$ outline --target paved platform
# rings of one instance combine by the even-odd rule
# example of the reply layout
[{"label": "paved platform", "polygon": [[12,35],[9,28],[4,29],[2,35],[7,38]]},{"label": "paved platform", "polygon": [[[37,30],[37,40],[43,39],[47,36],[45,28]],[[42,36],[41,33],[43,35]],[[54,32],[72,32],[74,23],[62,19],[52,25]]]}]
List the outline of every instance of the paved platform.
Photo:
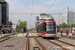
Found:
[{"label": "paved platform", "polygon": [[25,37],[27,33],[19,33],[14,36],[21,37]]},{"label": "paved platform", "polygon": [[[61,33],[57,33],[56,33],[58,37],[59,35],[60,37]],[[62,33],[63,36],[66,36],[67,33]],[[68,36],[72,36],[72,33],[69,33]]]},{"label": "paved platform", "polygon": [[6,36],[14,33],[9,33],[7,34],[0,34],[0,37]]}]

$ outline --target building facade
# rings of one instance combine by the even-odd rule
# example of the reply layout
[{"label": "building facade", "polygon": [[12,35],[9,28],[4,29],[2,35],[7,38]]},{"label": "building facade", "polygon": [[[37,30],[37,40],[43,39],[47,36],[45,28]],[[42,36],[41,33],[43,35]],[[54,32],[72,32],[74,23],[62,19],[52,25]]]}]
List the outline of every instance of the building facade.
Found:
[{"label": "building facade", "polygon": [[35,28],[38,24],[39,24],[43,22],[44,20],[49,19],[54,19],[52,15],[43,13],[38,16],[36,16]]},{"label": "building facade", "polygon": [[35,28],[39,23],[39,16],[36,16]]},{"label": "building facade", "polygon": [[39,23],[42,23],[44,20],[49,19],[54,19],[52,15],[43,13],[44,14],[40,14],[39,19]]},{"label": "building facade", "polygon": [[12,26],[12,30],[16,31],[16,26],[18,25],[14,24]]},{"label": "building facade", "polygon": [[[63,23],[66,23],[67,25],[67,21],[68,17],[67,18],[68,11],[66,11],[62,13],[59,17],[59,25]],[[75,12],[71,11],[69,11],[69,25],[74,24],[75,24]]]},{"label": "building facade", "polygon": [[2,9],[2,5],[0,3],[0,26],[2,26],[2,15],[1,11]]},{"label": "building facade", "polygon": [[0,0],[0,27],[3,25],[7,25],[7,23],[9,20],[9,4],[4,0]]}]

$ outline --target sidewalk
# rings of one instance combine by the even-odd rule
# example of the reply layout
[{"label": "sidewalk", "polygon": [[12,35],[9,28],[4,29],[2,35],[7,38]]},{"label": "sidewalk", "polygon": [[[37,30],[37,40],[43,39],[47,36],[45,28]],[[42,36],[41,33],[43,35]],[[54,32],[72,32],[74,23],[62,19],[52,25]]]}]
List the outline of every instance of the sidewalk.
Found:
[{"label": "sidewalk", "polygon": [[4,37],[5,36],[10,34],[0,34],[0,37]]},{"label": "sidewalk", "polygon": [[14,36],[21,37],[25,37],[27,33],[19,33]]},{"label": "sidewalk", "polygon": [[[57,36],[61,36],[61,33],[57,33],[56,32]],[[67,33],[62,33],[63,36],[66,36]],[[68,36],[72,36],[72,33],[69,33]]]},{"label": "sidewalk", "polygon": [[0,39],[2,36],[2,34],[0,34]]}]

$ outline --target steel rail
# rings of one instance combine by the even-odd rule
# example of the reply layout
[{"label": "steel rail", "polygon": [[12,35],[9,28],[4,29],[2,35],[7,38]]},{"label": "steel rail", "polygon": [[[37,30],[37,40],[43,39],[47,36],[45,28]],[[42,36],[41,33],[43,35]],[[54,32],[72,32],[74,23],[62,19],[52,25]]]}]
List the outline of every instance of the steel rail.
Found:
[{"label": "steel rail", "polygon": [[11,38],[12,37],[7,37],[9,38],[3,39],[1,40],[0,43],[5,41]]},{"label": "steel rail", "polygon": [[58,44],[51,41],[47,39],[46,40],[54,44],[55,45],[60,47],[64,50],[69,50],[71,49],[67,49]]},{"label": "steel rail", "polygon": [[[57,46],[58,46],[64,50],[69,50],[71,49],[67,49],[56,43],[50,40],[46,39],[43,40],[45,40]],[[43,38],[42,37],[42,39],[43,39]]]},{"label": "steel rail", "polygon": [[75,45],[65,42],[60,40],[55,40],[61,42],[68,45],[75,47]]},{"label": "steel rail", "polygon": [[34,38],[40,46],[41,46],[42,50],[46,50],[46,48],[37,40],[38,39],[34,37]]},{"label": "steel rail", "polygon": [[30,50],[30,46],[28,45],[30,45],[29,42],[29,37],[27,37],[26,44],[26,50]]},{"label": "steel rail", "polygon": [[75,40],[75,38],[69,37],[71,38],[68,37],[64,37],[66,38]]},{"label": "steel rail", "polygon": [[34,37],[34,38],[40,46],[41,46],[42,50],[46,50],[46,48],[38,41],[36,37],[32,34]]},{"label": "steel rail", "polygon": [[4,37],[0,38],[0,43],[4,42],[5,41],[10,39],[11,37],[8,36],[15,35],[16,33],[13,34],[5,35]]}]

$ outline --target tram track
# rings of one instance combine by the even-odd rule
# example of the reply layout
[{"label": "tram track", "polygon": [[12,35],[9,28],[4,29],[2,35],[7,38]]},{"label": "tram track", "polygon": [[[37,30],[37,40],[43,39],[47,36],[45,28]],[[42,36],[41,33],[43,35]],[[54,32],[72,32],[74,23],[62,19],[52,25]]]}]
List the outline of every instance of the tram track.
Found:
[{"label": "tram track", "polygon": [[[38,48],[35,44],[35,48],[34,46],[33,48],[43,49],[41,50],[46,50],[46,49],[39,41],[34,35],[33,38],[35,40],[38,45]],[[30,47],[31,49],[31,45],[30,40],[31,42],[30,37],[27,37],[26,44],[26,49],[24,50],[31,50]]]},{"label": "tram track", "polygon": [[64,37],[66,38],[75,40],[75,38],[71,37]]},{"label": "tram track", "polygon": [[[46,47],[47,46],[47,44],[49,44],[49,43],[54,44],[50,46],[49,47],[53,48],[53,49],[56,49],[57,48],[51,47],[52,46],[54,45],[55,47],[58,47],[61,48],[62,50],[71,50],[74,49],[75,45],[67,42],[63,41],[64,39],[61,39],[61,40],[59,39],[50,40],[50,39],[44,39],[44,38],[38,37],[38,38],[33,34],[32,33],[29,33],[32,34],[33,37],[27,37],[27,39],[29,39],[28,41],[29,41],[29,42],[26,42],[26,48],[30,48],[25,50],[30,50],[31,47],[31,45],[30,45],[31,43],[30,42],[31,41],[30,38],[36,39],[35,40],[39,46],[38,46],[40,48],[41,46],[42,50],[48,50],[48,48]],[[72,47],[72,49],[67,47]],[[43,45],[46,45],[46,46]],[[40,41],[40,40],[42,40]],[[46,43],[48,43],[46,44]],[[39,40],[40,39],[40,40]],[[45,43],[45,44],[44,43]]]},{"label": "tram track", "polygon": [[11,37],[8,36],[15,35],[16,33],[13,34],[7,35],[3,37],[0,39],[0,43],[4,42],[5,41],[10,39]]},{"label": "tram track", "polygon": [[[64,50],[69,50],[71,49],[65,48],[62,46],[48,39],[44,39],[45,40],[61,48]],[[44,38],[40,38],[42,39]]]},{"label": "tram track", "polygon": [[69,45],[75,47],[75,45],[69,43],[59,40],[55,39],[56,41]]},{"label": "tram track", "polygon": [[29,37],[27,37],[26,44],[26,49],[24,50],[30,50],[30,49],[29,46],[30,48],[29,43]]},{"label": "tram track", "polygon": [[[65,48],[62,46],[56,43],[55,43],[50,40],[46,39],[43,40],[45,40],[61,48],[64,50],[71,50],[67,48]],[[35,40],[38,41],[35,39],[38,39],[34,37]],[[42,39],[44,38],[39,37]],[[39,40],[38,43],[40,43]],[[32,35],[34,36],[33,33]],[[45,47],[41,47],[43,48]],[[41,45],[40,44],[40,46],[41,46]],[[47,49],[45,49],[45,50],[46,50]],[[44,49],[43,49],[43,50],[44,50]]]},{"label": "tram track", "polygon": [[6,37],[8,38],[1,39],[0,42],[1,43],[11,38],[12,37]]},{"label": "tram track", "polygon": [[34,37],[34,38],[40,46],[41,46],[42,50],[46,50],[46,48],[37,40],[38,39]]},{"label": "tram track", "polygon": [[[67,48],[65,48],[62,46],[56,43],[51,41],[52,40],[44,39],[45,40],[61,48],[64,50],[71,50]],[[42,39],[44,38],[39,37]],[[35,36],[33,34],[31,35]],[[35,38],[36,37],[34,37],[34,38]]]},{"label": "tram track", "polygon": [[[66,48],[48,39],[44,39],[45,40],[63,49],[63,50],[70,50],[69,48]],[[69,43],[63,42],[64,43],[68,45],[75,47],[75,46]],[[59,42],[62,42],[63,41],[57,40],[56,38],[55,41],[59,41]],[[41,38],[41,37],[40,37]],[[42,39],[43,39],[43,38]]]}]

